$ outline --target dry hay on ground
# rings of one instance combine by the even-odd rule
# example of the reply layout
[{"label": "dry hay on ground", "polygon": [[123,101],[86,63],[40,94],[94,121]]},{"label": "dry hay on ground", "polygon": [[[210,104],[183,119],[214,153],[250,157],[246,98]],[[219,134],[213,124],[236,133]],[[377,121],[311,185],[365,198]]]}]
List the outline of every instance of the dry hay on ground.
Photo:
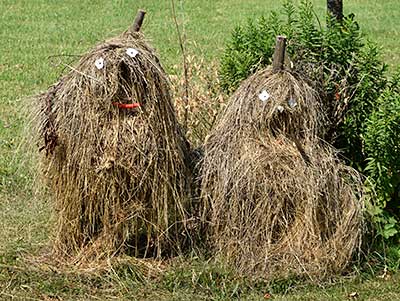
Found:
[{"label": "dry hay on ground", "polygon": [[308,83],[299,76],[286,71],[274,74],[269,69],[257,73],[244,82],[231,98],[226,109],[205,144],[205,156],[202,164],[202,196],[205,206],[205,214],[210,223],[209,227],[210,243],[220,257],[251,277],[271,278],[292,275],[305,276],[318,280],[343,270],[359,248],[363,228],[362,207],[362,189],[360,177],[354,170],[345,166],[338,160],[334,149],[322,143],[318,137],[323,134],[325,119],[318,97]]},{"label": "dry hay on ground", "polygon": [[[55,245],[57,254],[82,258],[90,256],[109,256],[123,252],[140,257],[158,256],[178,253],[187,242],[186,227],[189,205],[190,170],[188,166],[188,145],[179,127],[171,100],[169,82],[155,52],[140,33],[126,32],[120,36],[100,44],[81,58],[78,64],[55,85],[39,97],[36,115],[40,143],[43,147],[42,173],[54,198],[57,219]],[[120,108],[122,104],[139,103],[141,107],[131,108]]]}]

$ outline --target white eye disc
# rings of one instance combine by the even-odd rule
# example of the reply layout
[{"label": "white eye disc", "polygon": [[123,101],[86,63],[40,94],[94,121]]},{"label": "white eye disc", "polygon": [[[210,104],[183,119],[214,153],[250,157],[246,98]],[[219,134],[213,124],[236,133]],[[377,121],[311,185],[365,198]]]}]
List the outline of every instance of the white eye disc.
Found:
[{"label": "white eye disc", "polygon": [[95,63],[96,68],[100,70],[101,69],[104,67],[104,59],[102,58],[100,58],[96,60]]},{"label": "white eye disc", "polygon": [[265,102],[269,99],[271,95],[265,90],[263,90],[258,96],[261,101]]},{"label": "white eye disc", "polygon": [[139,51],[133,48],[129,48],[126,50],[126,54],[131,57],[134,58],[132,57],[136,57],[136,56],[139,52]]}]

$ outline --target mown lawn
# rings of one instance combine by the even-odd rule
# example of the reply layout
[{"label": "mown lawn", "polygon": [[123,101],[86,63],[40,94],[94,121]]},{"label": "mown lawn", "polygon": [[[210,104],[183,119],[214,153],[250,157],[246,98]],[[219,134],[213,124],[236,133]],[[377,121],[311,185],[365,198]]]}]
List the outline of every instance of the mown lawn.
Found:
[{"label": "mown lawn", "polygon": [[[25,145],[31,142],[22,139],[22,132],[27,122],[23,114],[29,104],[27,98],[45,89],[55,81],[64,67],[63,63],[70,63],[97,42],[125,30],[131,23],[138,8],[143,8],[148,11],[143,30],[159,52],[166,69],[172,71],[174,65],[180,65],[179,47],[172,17],[170,0],[104,1],[74,0],[59,1],[41,0],[0,0],[0,254],[0,299],[15,299],[56,300],[57,295],[66,300],[107,299],[140,299],[189,300],[230,299],[236,296],[235,291],[242,290],[243,283],[229,280],[232,287],[224,288],[209,284],[211,280],[201,283],[188,281],[197,273],[203,273],[201,269],[193,270],[189,267],[183,277],[174,272],[158,281],[134,281],[129,278],[110,273],[105,276],[64,274],[31,267],[25,262],[24,258],[41,250],[48,242],[51,231],[50,205],[45,198],[36,197],[32,166],[35,159],[25,151]],[[231,32],[235,25],[281,7],[280,1],[268,0],[176,0],[177,18],[184,31],[189,54],[217,61]],[[354,13],[363,31],[383,48],[383,56],[393,71],[400,62],[400,9],[398,0],[345,0],[345,13]],[[274,294],[277,300],[345,300],[351,292],[358,292],[360,300],[400,300],[399,274],[384,279],[360,280],[344,280],[328,288],[309,287],[292,290],[286,295]],[[241,299],[263,299],[263,292],[269,290],[262,287],[257,289],[248,289]],[[323,22],[326,0],[314,0],[316,13]]]}]

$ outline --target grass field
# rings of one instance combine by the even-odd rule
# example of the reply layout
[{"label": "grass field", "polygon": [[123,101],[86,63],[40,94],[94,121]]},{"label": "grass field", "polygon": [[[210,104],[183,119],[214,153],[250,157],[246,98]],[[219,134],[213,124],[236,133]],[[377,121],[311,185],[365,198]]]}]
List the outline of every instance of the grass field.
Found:
[{"label": "grass field", "polygon": [[[32,158],[27,156],[21,141],[22,133],[26,121],[21,113],[29,103],[27,98],[45,89],[55,81],[64,68],[62,63],[70,63],[97,42],[125,30],[130,24],[138,8],[144,8],[148,11],[143,30],[158,50],[167,70],[174,70],[173,65],[180,65],[179,47],[172,19],[170,1],[166,0],[108,1],[71,0],[63,1],[37,0],[0,0],[0,215],[0,299],[31,300],[143,299],[154,300],[229,300],[241,293],[240,299],[263,300],[264,293],[272,292],[276,300],[344,300],[353,292],[359,293],[358,300],[400,300],[399,274],[395,274],[390,277],[365,280],[361,277],[349,280],[341,280],[327,288],[297,286],[284,294],[285,289],[271,288],[260,285],[252,286],[210,265],[194,259],[193,265],[178,264],[177,268],[171,268],[162,277],[151,280],[135,279],[136,272],[128,266],[102,275],[90,273],[78,274],[70,271],[63,273],[29,264],[26,258],[40,251],[47,244],[51,231],[50,205],[45,198],[34,197]],[[188,52],[209,61],[218,59],[224,47],[224,43],[235,25],[269,12],[280,7],[280,1],[268,0],[192,0],[180,1],[176,0],[177,18],[184,29]],[[344,0],[346,13],[354,12],[363,31],[383,48],[383,54],[392,71],[400,63],[400,9],[398,0]],[[323,21],[326,0],[314,0],[316,13]],[[224,279],[221,284],[214,277]]]}]

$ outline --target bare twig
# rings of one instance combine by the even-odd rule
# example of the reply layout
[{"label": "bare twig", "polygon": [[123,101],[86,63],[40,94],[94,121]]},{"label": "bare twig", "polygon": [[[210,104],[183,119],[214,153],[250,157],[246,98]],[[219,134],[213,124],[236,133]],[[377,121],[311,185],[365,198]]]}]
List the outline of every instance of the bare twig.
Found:
[{"label": "bare twig", "polygon": [[188,120],[189,98],[189,88],[188,67],[187,58],[183,40],[176,16],[175,1],[171,0],[172,15],[175,24],[179,42],[181,52],[182,56],[184,72],[184,82],[185,87],[184,92],[184,98],[183,96],[185,106],[184,121],[184,127],[186,132],[188,128]]}]

